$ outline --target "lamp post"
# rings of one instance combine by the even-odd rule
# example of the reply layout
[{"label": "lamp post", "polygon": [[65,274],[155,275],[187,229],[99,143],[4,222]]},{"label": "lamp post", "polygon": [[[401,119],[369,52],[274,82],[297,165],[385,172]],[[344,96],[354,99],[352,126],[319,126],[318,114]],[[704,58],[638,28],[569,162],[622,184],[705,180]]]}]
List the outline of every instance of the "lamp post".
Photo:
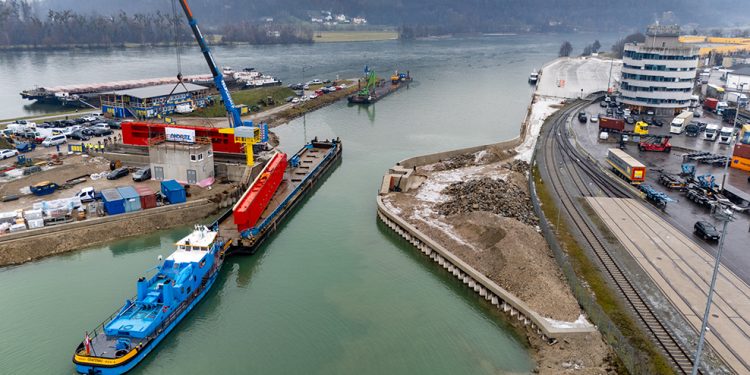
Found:
[{"label": "lamp post", "polygon": [[711,283],[709,289],[707,302],[702,322],[697,349],[696,350],[692,371],[692,375],[697,375],[699,367],[701,355],[705,339],[705,334],[707,330],[708,320],[714,291],[717,278],[727,230],[728,223],[734,220],[733,213],[731,208],[726,208],[720,205],[715,206],[714,217],[723,222],[722,234],[720,238],[718,251],[715,260]]}]

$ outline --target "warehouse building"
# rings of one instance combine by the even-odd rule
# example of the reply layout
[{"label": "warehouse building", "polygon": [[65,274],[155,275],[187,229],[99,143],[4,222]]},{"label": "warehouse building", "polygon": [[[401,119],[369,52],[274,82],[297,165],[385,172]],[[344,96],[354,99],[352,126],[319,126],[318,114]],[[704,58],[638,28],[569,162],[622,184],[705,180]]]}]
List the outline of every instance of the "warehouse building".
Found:
[{"label": "warehouse building", "polygon": [[693,46],[681,43],[679,39],[680,27],[675,25],[670,26],[652,25],[647,29],[645,42],[624,45],[623,64],[620,90],[621,96],[621,101],[632,108],[642,111],[652,111],[657,115],[671,116],[689,107],[699,59],[699,49]]},{"label": "warehouse building", "polygon": [[109,92],[100,94],[102,113],[108,113],[115,117],[133,117],[141,119],[153,118],[174,113],[188,113],[197,108],[202,108],[210,104],[209,88],[191,83],[186,83],[177,86],[170,84],[159,85]]}]

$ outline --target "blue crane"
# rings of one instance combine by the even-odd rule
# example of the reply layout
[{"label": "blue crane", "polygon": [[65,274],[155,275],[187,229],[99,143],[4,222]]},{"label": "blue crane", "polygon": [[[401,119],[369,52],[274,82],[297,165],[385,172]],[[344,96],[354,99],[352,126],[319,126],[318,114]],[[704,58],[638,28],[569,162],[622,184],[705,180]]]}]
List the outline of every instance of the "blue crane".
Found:
[{"label": "blue crane", "polygon": [[261,130],[253,126],[252,120],[243,122],[241,115],[240,107],[235,106],[225,82],[222,73],[218,67],[211,53],[206,41],[198,27],[197,21],[193,16],[192,12],[186,0],[179,0],[181,6],[187,18],[192,31],[201,49],[203,55],[211,71],[214,83],[222,99],[229,118],[229,129],[220,132],[234,134],[235,138],[235,142],[244,143],[245,145],[248,165],[253,165],[253,157],[252,144],[259,142],[263,142],[267,140],[267,129],[265,126],[261,136]]}]

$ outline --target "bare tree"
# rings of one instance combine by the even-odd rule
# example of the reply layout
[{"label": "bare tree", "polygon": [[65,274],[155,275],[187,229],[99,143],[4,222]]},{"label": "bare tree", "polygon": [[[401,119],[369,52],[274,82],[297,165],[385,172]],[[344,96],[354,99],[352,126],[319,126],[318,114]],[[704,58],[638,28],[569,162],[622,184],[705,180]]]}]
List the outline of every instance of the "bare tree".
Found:
[{"label": "bare tree", "polygon": [[564,41],[561,46],[559,52],[559,57],[566,57],[570,56],[571,52],[572,52],[573,48],[570,42],[568,41]]}]

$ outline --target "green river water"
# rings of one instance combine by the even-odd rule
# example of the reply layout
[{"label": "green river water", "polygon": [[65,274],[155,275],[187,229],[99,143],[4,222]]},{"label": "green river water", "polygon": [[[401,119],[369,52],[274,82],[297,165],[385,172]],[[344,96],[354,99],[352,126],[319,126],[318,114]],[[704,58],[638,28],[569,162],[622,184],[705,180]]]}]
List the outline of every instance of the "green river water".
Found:
[{"label": "green river water", "polygon": [[[501,374],[528,373],[534,366],[522,337],[507,325],[499,313],[377,221],[375,213],[375,198],[383,173],[398,160],[420,154],[504,140],[516,136],[532,91],[525,81],[530,71],[553,57],[561,41],[571,36],[507,36],[423,41],[410,43],[388,42],[217,49],[217,61],[241,67],[244,61],[290,82],[301,80],[297,67],[310,64],[309,77],[355,76],[366,62],[384,77],[393,69],[409,69],[417,82],[366,109],[338,103],[273,130],[280,136],[282,151],[292,154],[311,136],[342,138],[344,150],[342,163],[259,253],[251,257],[229,258],[211,292],[133,373],[138,374],[208,374],[231,373],[278,374]],[[70,359],[85,330],[93,328],[135,293],[135,278],[156,264],[157,256],[170,254],[172,243],[192,229],[184,226],[0,270],[0,374],[68,374],[75,371]],[[107,76],[95,59],[110,61],[108,69],[145,77],[168,75],[174,64],[170,49],[142,51],[84,51],[79,54],[55,52],[26,52],[0,57],[0,73],[33,77],[5,83],[14,91],[34,84],[39,77],[57,77],[52,62],[80,62],[71,74],[82,82],[104,80]],[[200,56],[196,50],[184,65],[200,71]],[[86,68],[95,78],[83,79]],[[586,41],[595,36],[572,36]],[[11,110],[6,115],[23,115]]]}]

